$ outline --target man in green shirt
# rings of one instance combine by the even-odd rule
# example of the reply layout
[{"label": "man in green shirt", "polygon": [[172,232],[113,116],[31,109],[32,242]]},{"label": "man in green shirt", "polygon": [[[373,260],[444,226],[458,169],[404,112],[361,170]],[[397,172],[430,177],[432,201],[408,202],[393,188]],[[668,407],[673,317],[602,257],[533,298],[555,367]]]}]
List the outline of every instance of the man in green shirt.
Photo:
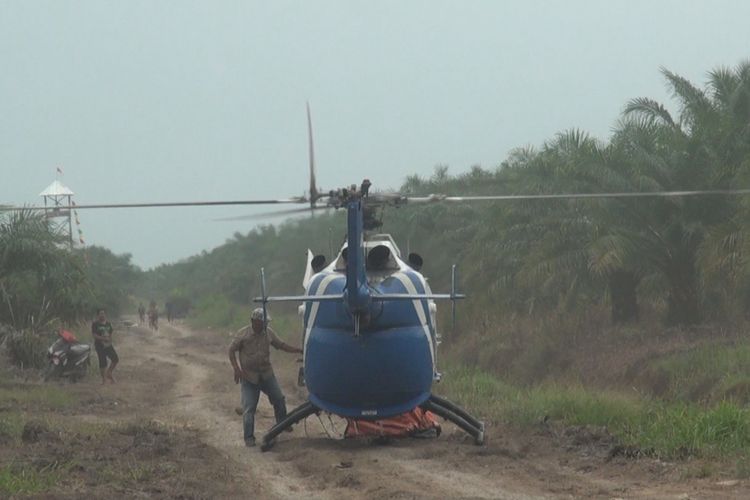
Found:
[{"label": "man in green shirt", "polygon": [[[97,353],[99,361],[99,366],[102,379],[102,385],[109,381],[114,384],[113,372],[119,361],[119,358],[112,344],[112,338],[113,328],[111,324],[107,319],[106,314],[104,309],[99,309],[97,313],[97,319],[92,322],[91,328],[95,349]],[[108,358],[111,362],[108,368]]]},{"label": "man in green shirt", "polygon": [[[286,415],[286,409],[285,398],[275,377],[270,359],[270,346],[291,353],[303,353],[302,349],[296,348],[280,340],[274,331],[266,327],[270,317],[266,315],[266,323],[264,323],[264,312],[262,308],[256,308],[251,315],[251,324],[239,330],[238,336],[229,347],[229,359],[234,371],[234,377],[235,383],[241,383],[241,390],[243,410],[243,433],[246,446],[255,446],[254,427],[254,417],[261,392],[265,393],[274,409],[274,414],[278,424]],[[236,358],[239,353],[239,364]]]}]

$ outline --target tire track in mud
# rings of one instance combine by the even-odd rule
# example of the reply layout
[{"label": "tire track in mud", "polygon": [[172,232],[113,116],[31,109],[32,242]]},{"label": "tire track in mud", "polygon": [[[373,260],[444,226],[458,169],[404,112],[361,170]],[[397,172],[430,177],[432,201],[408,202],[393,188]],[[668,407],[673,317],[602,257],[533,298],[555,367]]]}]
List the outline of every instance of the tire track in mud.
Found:
[{"label": "tire track in mud", "polygon": [[[388,446],[373,446],[361,440],[343,441],[327,438],[322,423],[315,416],[297,425],[293,433],[281,436],[273,452],[260,453],[259,448],[247,449],[241,441],[241,419],[225,409],[239,403],[239,392],[229,380],[228,361],[216,352],[206,352],[185,343],[195,334],[188,329],[175,326],[165,326],[153,338],[153,349],[147,356],[178,369],[179,375],[164,416],[204,429],[210,444],[248,472],[249,485],[262,497],[291,498],[504,498],[543,498],[543,496],[530,497],[517,491],[508,492],[498,480],[490,475],[459,470],[444,463],[440,456],[431,458],[429,449],[450,443],[409,440]],[[290,407],[302,402],[304,393],[297,388],[289,369],[276,370]],[[273,410],[263,396],[256,417],[257,437],[273,425]],[[220,370],[227,372],[227,392],[211,386],[211,378]]]},{"label": "tire track in mud", "polygon": [[[265,459],[260,454],[259,448],[247,449],[241,438],[241,420],[236,416],[232,417],[224,412],[217,410],[216,397],[207,385],[211,374],[210,368],[194,356],[174,347],[171,341],[160,335],[155,340],[154,351],[149,353],[149,357],[173,367],[179,370],[179,376],[166,410],[166,418],[175,419],[204,431],[210,445],[221,451],[223,455],[239,465],[241,470],[247,473],[243,479],[248,481],[248,493],[261,498],[296,498],[303,496],[310,498],[323,498],[309,494],[309,489],[303,478],[299,477],[294,469],[283,463],[276,463]],[[266,421],[272,421],[272,411],[260,405],[256,417],[256,424],[264,425]],[[179,333],[185,336],[178,328],[166,327]]]}]

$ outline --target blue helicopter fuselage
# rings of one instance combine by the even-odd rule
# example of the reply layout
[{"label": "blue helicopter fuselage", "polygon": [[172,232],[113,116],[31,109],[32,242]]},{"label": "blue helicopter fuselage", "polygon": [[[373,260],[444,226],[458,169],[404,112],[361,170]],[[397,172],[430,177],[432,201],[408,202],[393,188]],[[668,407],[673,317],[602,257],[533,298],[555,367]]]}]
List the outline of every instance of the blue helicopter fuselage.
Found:
[{"label": "blue helicopter fuselage", "polygon": [[[423,403],[430,395],[436,367],[436,336],[433,301],[428,299],[372,301],[365,312],[354,313],[346,301],[306,301],[304,307],[304,373],[310,401],[320,409],[345,417],[382,418],[406,412]],[[361,256],[364,260],[377,246],[389,259],[377,263],[377,269],[366,269],[366,282],[358,284],[372,297],[388,294],[430,295],[431,291],[423,276],[401,260],[399,250],[390,238],[386,236],[360,243]],[[346,245],[335,261],[310,279],[306,289],[306,296],[315,297],[329,295],[341,297],[346,294],[347,281]]]},{"label": "blue helicopter fuselage", "polygon": [[[455,423],[474,437],[477,444],[484,443],[484,424],[454,404],[432,393],[433,380],[440,380],[436,368],[437,335],[435,300],[452,300],[455,325],[455,301],[466,297],[456,292],[456,266],[452,265],[450,294],[434,294],[420,271],[423,261],[418,254],[409,254],[407,265],[390,235],[371,235],[366,232],[382,225],[374,211],[384,203],[383,198],[369,196],[370,181],[364,180],[359,191],[354,185],[330,195],[336,208],[347,207],[347,241],[334,261],[325,268],[325,257],[308,251],[308,260],[303,282],[305,295],[266,296],[265,271],[261,268],[261,296],[254,300],[263,304],[263,317],[267,318],[267,305],[274,302],[303,302],[299,309],[303,317],[303,373],[308,392],[308,399],[275,425],[263,438],[262,450],[269,450],[278,434],[313,414],[324,411],[348,418],[378,420],[406,413],[420,406]],[[432,201],[435,197],[427,197],[422,201]]]}]

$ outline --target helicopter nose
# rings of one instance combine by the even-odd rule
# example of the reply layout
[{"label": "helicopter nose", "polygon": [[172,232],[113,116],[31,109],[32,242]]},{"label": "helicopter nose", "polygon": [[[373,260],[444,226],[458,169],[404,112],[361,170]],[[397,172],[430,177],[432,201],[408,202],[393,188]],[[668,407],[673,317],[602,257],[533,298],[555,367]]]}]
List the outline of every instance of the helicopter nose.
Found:
[{"label": "helicopter nose", "polygon": [[340,329],[312,328],[306,347],[305,377],[311,401],[320,408],[343,416],[358,417],[365,415],[389,416],[405,412],[420,404],[430,395],[433,378],[433,367],[429,341],[422,327],[406,326],[377,331],[355,337]]}]

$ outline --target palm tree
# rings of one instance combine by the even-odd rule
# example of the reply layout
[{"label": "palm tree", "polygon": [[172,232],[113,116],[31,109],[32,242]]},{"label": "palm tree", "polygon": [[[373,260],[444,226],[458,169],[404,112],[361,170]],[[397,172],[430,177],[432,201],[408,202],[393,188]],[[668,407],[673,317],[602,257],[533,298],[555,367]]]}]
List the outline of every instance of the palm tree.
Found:
[{"label": "palm tree", "polygon": [[0,323],[10,324],[18,328],[40,327],[49,319],[56,318],[71,322],[82,314],[82,296],[89,291],[81,259],[64,248],[65,239],[51,231],[44,216],[34,211],[22,210],[0,214]]},{"label": "palm tree", "polygon": [[[719,70],[712,72],[707,92],[697,88],[684,78],[662,69],[671,91],[680,106],[679,116],[676,120],[662,104],[647,98],[638,98],[629,102],[612,141],[612,147],[619,152],[620,160],[617,167],[631,182],[635,190],[653,190],[726,189],[732,187],[748,150],[747,89],[748,64],[742,64],[735,73]],[[726,224],[737,210],[737,200],[720,196],[683,199],[674,198],[641,200],[634,212],[644,229],[640,234],[631,236],[631,242],[639,244],[621,247],[620,252],[624,257],[630,249],[639,254],[643,262],[663,280],[668,293],[667,322],[671,324],[693,324],[702,320],[704,313],[702,300],[704,293],[699,255],[711,231]]]},{"label": "palm tree", "polygon": [[[747,187],[750,183],[750,61],[745,61],[733,69],[727,68],[719,68],[709,73],[710,78],[708,83],[707,98],[712,105],[711,119],[708,125],[701,123],[696,128],[706,138],[705,143],[712,146],[712,155],[723,167],[723,173],[736,187]],[[735,211],[733,217],[716,226],[711,228],[701,249],[701,262],[705,268],[708,279],[737,285],[750,274],[750,240],[747,236],[750,227],[747,221],[750,214],[750,202],[745,198],[734,200]]]}]

